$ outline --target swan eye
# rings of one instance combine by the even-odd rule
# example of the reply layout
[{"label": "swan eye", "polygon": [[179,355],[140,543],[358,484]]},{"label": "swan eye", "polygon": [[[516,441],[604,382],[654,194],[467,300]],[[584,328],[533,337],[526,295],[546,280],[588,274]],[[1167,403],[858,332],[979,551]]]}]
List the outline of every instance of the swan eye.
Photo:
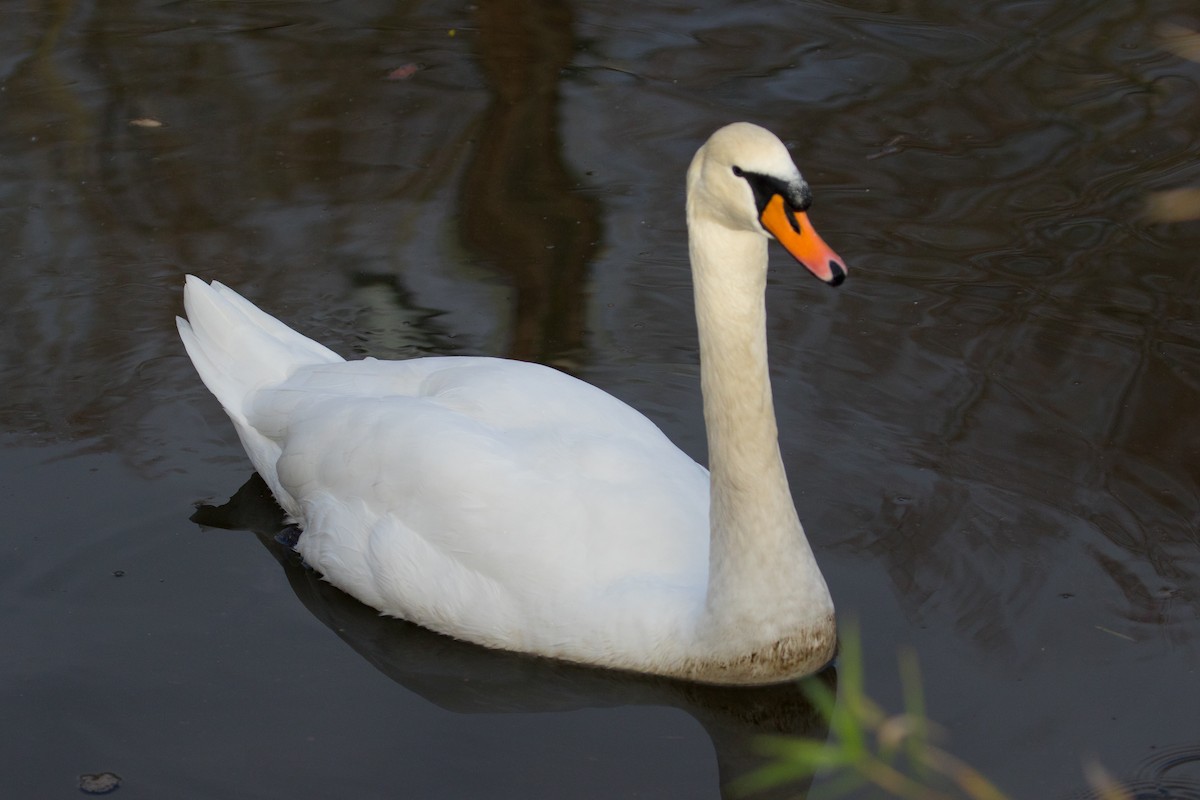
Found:
[{"label": "swan eye", "polygon": [[732,168],[733,174],[738,177],[744,177],[745,174],[741,168],[735,165]]}]

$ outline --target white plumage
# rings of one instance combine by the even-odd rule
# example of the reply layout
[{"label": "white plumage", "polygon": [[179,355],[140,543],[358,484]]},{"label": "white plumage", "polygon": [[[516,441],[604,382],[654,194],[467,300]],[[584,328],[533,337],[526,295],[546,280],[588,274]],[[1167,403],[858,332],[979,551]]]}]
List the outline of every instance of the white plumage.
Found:
[{"label": "white plumage", "polygon": [[806,222],[807,188],[780,141],[762,128],[739,122],[714,134],[689,169],[688,214],[712,475],[673,445],[648,418],[599,389],[544,366],[493,358],[435,357],[396,362],[368,359],[350,362],[290,329],[225,286],[188,276],[179,332],[198,373],[232,418],[248,456],[302,532],[297,550],[333,584],[381,611],[478,644],[590,664],[719,683],[767,683],[818,670],[832,656],[835,640],[832,602],[795,513],[779,453],[767,371],[763,306],[767,240],[773,235],[817,275],[836,285],[845,269]]}]

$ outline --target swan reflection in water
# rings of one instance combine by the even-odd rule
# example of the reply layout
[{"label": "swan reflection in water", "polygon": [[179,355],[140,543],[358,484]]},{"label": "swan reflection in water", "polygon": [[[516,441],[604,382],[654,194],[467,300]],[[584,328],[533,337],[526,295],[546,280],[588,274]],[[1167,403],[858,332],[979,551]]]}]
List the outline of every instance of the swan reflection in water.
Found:
[{"label": "swan reflection in water", "polygon": [[[191,519],[204,527],[251,531],[278,561],[295,593],[308,610],[370,663],[396,683],[446,711],[465,714],[568,712],[581,709],[647,706],[674,708],[684,711],[700,723],[712,741],[717,759],[722,796],[734,796],[727,791],[728,783],[767,763],[756,747],[759,736],[784,734],[824,740],[828,730],[819,714],[810,706],[798,681],[763,687],[723,687],[581,666],[463,643],[399,619],[387,618],[337,589],[304,565],[297,554],[277,538],[288,531],[283,514],[263,480],[255,473],[224,506],[201,505]],[[795,782],[774,792],[755,793],[754,798],[803,798],[808,784]],[[832,667],[811,680],[821,680],[833,687],[837,677]]]}]

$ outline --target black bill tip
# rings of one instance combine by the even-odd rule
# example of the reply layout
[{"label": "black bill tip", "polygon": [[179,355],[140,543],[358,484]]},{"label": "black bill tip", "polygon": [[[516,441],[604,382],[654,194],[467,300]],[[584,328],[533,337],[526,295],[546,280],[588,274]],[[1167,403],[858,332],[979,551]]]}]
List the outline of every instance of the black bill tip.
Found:
[{"label": "black bill tip", "polygon": [[846,277],[846,270],[844,266],[838,262],[831,260],[829,263],[831,273],[831,277],[826,281],[828,285],[836,287],[842,284]]}]

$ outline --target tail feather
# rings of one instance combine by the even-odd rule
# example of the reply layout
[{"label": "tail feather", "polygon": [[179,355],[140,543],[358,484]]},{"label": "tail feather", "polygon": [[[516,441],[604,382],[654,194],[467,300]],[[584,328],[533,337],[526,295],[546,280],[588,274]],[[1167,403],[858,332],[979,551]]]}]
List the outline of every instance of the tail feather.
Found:
[{"label": "tail feather", "polygon": [[336,353],[298,333],[252,304],[231,289],[215,281],[210,285],[190,274],[186,279],[184,298],[187,319],[177,318],[179,332],[189,356],[204,383],[236,422],[245,424],[244,404],[256,390],[282,382],[301,365],[344,361]]}]

